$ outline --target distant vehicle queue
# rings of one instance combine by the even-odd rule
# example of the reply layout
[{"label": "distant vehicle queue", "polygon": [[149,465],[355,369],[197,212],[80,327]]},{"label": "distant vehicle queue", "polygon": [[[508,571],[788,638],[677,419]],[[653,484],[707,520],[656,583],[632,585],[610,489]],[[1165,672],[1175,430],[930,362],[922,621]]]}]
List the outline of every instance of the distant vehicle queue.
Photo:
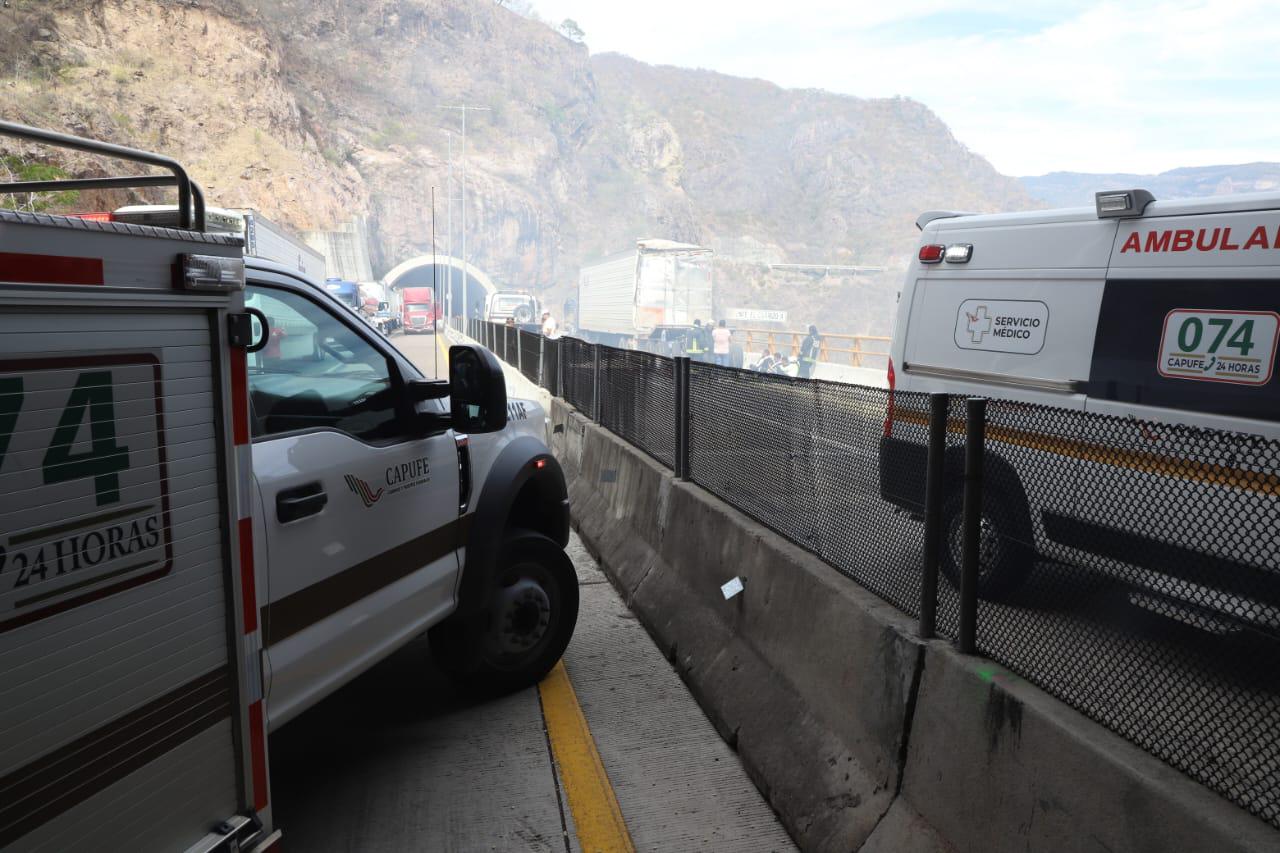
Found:
[{"label": "distant vehicle queue", "polygon": [[770,344],[748,365],[742,341],[735,341],[726,320],[702,320],[714,311],[714,253],[703,246],[651,238],[638,240],[633,249],[582,267],[575,301],[577,335],[591,341],[616,346],[633,345],[640,349],[680,355],[719,365],[808,378],[814,374],[822,343],[816,327],[811,325],[795,356],[782,356]]}]

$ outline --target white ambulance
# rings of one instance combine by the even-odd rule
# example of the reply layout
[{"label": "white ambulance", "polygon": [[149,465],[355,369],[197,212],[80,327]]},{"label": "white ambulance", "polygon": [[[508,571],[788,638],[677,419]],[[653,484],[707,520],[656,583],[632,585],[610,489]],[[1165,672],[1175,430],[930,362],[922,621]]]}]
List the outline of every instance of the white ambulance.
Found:
[{"label": "white ambulance", "polygon": [[244,255],[239,237],[206,233],[200,190],[172,159],[0,122],[0,134],[166,167],[175,177],[107,178],[0,186],[0,191],[54,191],[179,184],[179,228],[124,223],[105,213],[76,217],[0,212],[0,673],[0,782],[10,794],[0,804],[0,848],[20,850],[168,850],[265,849],[271,834],[265,735],[414,638],[429,630],[435,659],[467,685],[500,691],[535,683],[559,660],[577,621],[578,581],[567,555],[568,503],[563,474],[543,442],[544,415],[534,401],[507,401],[501,368],[489,352],[465,345],[451,348],[448,381],[429,380],[383,337],[296,270]]},{"label": "white ambulance", "polygon": [[[1117,574],[1137,586],[1270,630],[1280,626],[1280,540],[1275,526],[1252,522],[1280,517],[1271,442],[1280,437],[1280,382],[1275,376],[1280,327],[1280,194],[1158,202],[1142,189],[1097,193],[1095,207],[981,216],[932,211],[920,216],[921,243],[901,293],[888,373],[893,400],[881,452],[882,494],[915,512],[923,505],[923,399],[905,392],[933,392],[1017,401],[994,408],[989,427],[981,595],[1010,594],[1026,579],[1035,559],[1046,554]],[[944,571],[954,578],[959,555],[959,477],[951,476],[945,511]],[[960,469],[961,447],[950,448],[947,465],[952,474]],[[1218,519],[1212,536],[1196,521],[1199,515]]]}]

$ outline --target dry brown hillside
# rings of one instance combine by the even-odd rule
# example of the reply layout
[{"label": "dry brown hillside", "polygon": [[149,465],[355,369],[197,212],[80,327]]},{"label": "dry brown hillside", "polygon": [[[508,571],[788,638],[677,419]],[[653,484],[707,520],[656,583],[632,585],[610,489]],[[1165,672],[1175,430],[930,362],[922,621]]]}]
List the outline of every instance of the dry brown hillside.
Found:
[{"label": "dry brown hillside", "polygon": [[[898,273],[811,281],[776,276],[765,262],[898,265],[911,247],[914,215],[927,208],[1007,209],[1031,204],[1019,185],[961,146],[926,106],[904,99],[861,99],[678,68],[654,67],[615,55],[596,56],[546,26],[481,0],[10,0],[0,10],[0,117],[169,152],[190,165],[216,205],[253,207],[295,228],[330,228],[360,213],[370,217],[377,273],[430,247],[430,188],[438,186],[437,233],[444,242],[448,130],[453,129],[455,163],[460,162],[459,116],[442,106],[463,103],[489,108],[470,117],[469,249],[473,260],[504,285],[541,289],[556,301],[570,293],[580,263],[654,235],[713,245],[722,255],[722,304],[789,309],[797,321],[821,315],[832,330],[885,331]],[[103,167],[84,158],[60,159],[11,146],[0,153],[10,171],[38,162],[89,174]],[[123,198],[80,199],[77,207],[123,202]]]}]

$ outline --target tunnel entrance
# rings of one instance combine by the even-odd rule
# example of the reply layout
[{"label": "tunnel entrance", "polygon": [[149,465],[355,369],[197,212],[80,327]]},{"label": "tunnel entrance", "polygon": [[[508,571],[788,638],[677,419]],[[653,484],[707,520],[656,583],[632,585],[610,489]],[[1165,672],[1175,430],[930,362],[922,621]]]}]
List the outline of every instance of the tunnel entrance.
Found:
[{"label": "tunnel entrance", "polygon": [[446,316],[455,316],[462,313],[465,279],[467,304],[466,316],[473,317],[482,315],[486,296],[497,291],[495,284],[483,271],[471,264],[464,265],[460,259],[441,255],[434,256],[426,255],[412,258],[401,263],[384,276],[383,280],[388,287],[398,289],[409,287],[438,287],[438,294]]}]

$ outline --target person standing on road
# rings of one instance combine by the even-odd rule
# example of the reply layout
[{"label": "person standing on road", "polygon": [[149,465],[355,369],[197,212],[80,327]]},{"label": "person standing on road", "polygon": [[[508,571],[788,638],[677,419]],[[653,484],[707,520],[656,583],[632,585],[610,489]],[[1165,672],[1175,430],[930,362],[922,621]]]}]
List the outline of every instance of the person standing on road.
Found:
[{"label": "person standing on road", "polygon": [[808,328],[808,334],[802,342],[800,353],[799,373],[801,378],[812,378],[815,370],[818,357],[821,347],[821,340],[816,325],[811,324]]},{"label": "person standing on road", "polygon": [[557,323],[549,311],[544,311],[542,314],[541,334],[547,338],[552,338],[556,337],[558,329]]},{"label": "person standing on road", "polygon": [[730,356],[732,335],[725,322],[722,318],[712,333],[713,343],[713,351],[715,363],[720,366],[728,366]]},{"label": "person standing on road", "polygon": [[693,360],[698,361],[702,360],[706,350],[703,344],[701,320],[695,319],[686,342],[685,354]]}]

